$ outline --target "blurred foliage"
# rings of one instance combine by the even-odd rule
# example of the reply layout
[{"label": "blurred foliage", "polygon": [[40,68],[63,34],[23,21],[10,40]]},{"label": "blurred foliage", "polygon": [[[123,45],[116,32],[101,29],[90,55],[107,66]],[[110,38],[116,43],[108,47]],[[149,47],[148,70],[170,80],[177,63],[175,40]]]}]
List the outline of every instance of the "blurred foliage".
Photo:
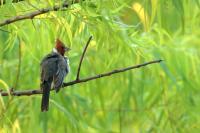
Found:
[{"label": "blurred foliage", "polygon": [[[31,20],[24,20],[0,27],[0,87],[5,91],[14,86],[18,90],[39,88],[40,80],[40,62],[43,56],[50,52],[54,46],[54,40],[58,37],[73,49],[68,55],[70,59],[71,73],[67,76],[66,81],[75,79],[78,63],[84,46],[90,35],[94,38],[90,44],[83,62],[81,72],[81,77],[86,77],[115,69],[145,62],[156,59],[164,59],[163,63],[119,74],[89,82],[68,87],[65,89],[61,90],[59,94],[51,93],[50,106],[50,110],[46,113],[41,113],[40,109],[41,95],[35,95],[27,97],[0,97],[0,133],[33,133],[37,132],[52,133],[78,133],[82,132],[95,133],[147,133],[200,133],[200,82],[198,74],[200,69],[200,0],[195,0],[86,0],[71,6],[64,11],[51,12],[38,16]],[[41,1],[37,0],[21,1],[17,3],[12,3],[12,0],[7,0],[6,4],[0,6],[0,22],[5,20],[13,16],[22,15],[45,7],[49,7],[63,2],[56,0]]]}]

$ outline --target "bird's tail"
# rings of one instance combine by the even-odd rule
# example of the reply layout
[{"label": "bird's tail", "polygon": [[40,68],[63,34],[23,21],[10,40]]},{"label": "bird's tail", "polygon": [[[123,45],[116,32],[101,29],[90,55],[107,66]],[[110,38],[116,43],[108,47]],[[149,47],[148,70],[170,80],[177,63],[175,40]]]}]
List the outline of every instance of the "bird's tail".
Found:
[{"label": "bird's tail", "polygon": [[43,82],[45,83],[42,83],[41,87],[43,91],[42,97],[41,108],[42,113],[43,112],[48,111],[49,103],[49,97],[51,86],[48,82]]}]

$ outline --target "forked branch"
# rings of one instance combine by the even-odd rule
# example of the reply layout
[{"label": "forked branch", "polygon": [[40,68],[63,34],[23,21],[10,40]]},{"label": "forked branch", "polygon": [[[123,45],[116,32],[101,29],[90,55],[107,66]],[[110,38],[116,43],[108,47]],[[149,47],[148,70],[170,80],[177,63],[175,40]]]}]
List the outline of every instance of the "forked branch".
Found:
[{"label": "forked branch", "polygon": [[[131,66],[119,69],[116,69],[109,72],[103,73],[93,76],[85,78],[80,79],[79,76],[80,71],[82,62],[86,51],[89,44],[92,38],[92,36],[90,36],[90,37],[84,48],[82,55],[80,59],[80,62],[78,67],[77,76],[75,80],[65,83],[64,82],[62,88],[64,88],[64,87],[73,85],[81,83],[86,82],[100,78],[101,78],[115,74],[120,73],[134,69],[143,67],[151,64],[159,63],[163,60],[157,60],[151,61],[141,64],[133,66]],[[26,90],[16,91],[12,88],[11,87],[10,91],[0,91],[1,96],[10,96],[8,95],[17,96],[28,96],[38,94],[42,94],[42,90],[40,89]]]},{"label": "forked branch", "polygon": [[[137,65],[124,68],[118,69],[113,70],[109,72],[100,74],[93,76],[81,79],[68,82],[63,84],[63,88],[67,86],[69,86],[81,83],[86,82],[100,78],[101,78],[115,74],[123,72],[134,69],[139,68],[152,64],[157,63],[159,63],[163,60],[156,60],[148,62],[141,64]],[[42,94],[42,91],[39,89],[34,89],[36,90],[31,90],[15,91],[13,90],[9,92],[0,92],[1,95],[4,96],[12,95],[15,96],[24,96],[24,95],[28,96],[36,94]]]}]

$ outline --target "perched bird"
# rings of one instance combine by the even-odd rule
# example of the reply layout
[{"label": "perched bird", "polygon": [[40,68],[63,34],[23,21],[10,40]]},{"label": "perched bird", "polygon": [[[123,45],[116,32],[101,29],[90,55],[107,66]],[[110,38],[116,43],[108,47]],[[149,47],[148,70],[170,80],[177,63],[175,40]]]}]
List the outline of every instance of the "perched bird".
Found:
[{"label": "perched bird", "polygon": [[53,87],[57,93],[62,86],[65,76],[68,74],[69,70],[69,62],[68,58],[64,56],[65,52],[67,52],[71,49],[67,47],[66,47],[63,42],[62,42],[58,39],[57,38],[55,48],[53,48],[53,51],[49,54],[45,56],[42,60],[40,65],[41,67],[41,81],[40,88],[41,88],[43,92],[42,96],[41,109],[42,113],[44,111],[48,111],[50,90]]}]

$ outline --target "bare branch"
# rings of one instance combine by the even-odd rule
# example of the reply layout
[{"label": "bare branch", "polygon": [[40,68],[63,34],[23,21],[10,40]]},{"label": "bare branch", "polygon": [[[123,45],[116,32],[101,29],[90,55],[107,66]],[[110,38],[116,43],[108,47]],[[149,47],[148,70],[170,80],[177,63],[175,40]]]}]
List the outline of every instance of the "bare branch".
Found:
[{"label": "bare branch", "polygon": [[85,53],[90,42],[92,38],[92,37],[91,35],[87,42],[83,51],[82,55],[80,59],[79,66],[78,67],[76,80],[79,80],[79,76],[82,63]]},{"label": "bare branch", "polygon": [[[2,5],[6,4],[6,0],[0,0],[0,5]],[[17,3],[25,0],[13,0],[12,3]]]},{"label": "bare branch", "polygon": [[14,22],[26,19],[32,19],[36,16],[47,13],[51,11],[58,11],[60,9],[64,8],[68,8],[69,6],[69,4],[65,2],[66,3],[64,3],[61,5],[56,5],[53,7],[44,8],[33,12],[28,13],[24,15],[20,15],[18,16],[12,17],[1,22],[0,23],[0,27],[5,26],[3,25],[7,25],[11,23],[15,23]]},{"label": "bare branch", "polygon": [[[157,63],[159,63],[163,60],[155,60],[153,61],[148,62],[141,64],[137,65],[124,68],[113,70],[109,72],[96,75],[91,77],[85,78],[78,80],[71,81],[63,84],[63,88],[67,86],[71,86],[72,85],[81,83],[86,82],[100,78],[101,78],[115,74],[127,71],[134,69],[139,68],[152,64]],[[38,94],[42,94],[42,90],[38,89],[34,89],[36,90],[30,90],[16,91],[4,92],[2,91],[0,92],[1,96],[6,96],[10,95],[15,96],[24,96],[24,95],[28,96]]]}]

